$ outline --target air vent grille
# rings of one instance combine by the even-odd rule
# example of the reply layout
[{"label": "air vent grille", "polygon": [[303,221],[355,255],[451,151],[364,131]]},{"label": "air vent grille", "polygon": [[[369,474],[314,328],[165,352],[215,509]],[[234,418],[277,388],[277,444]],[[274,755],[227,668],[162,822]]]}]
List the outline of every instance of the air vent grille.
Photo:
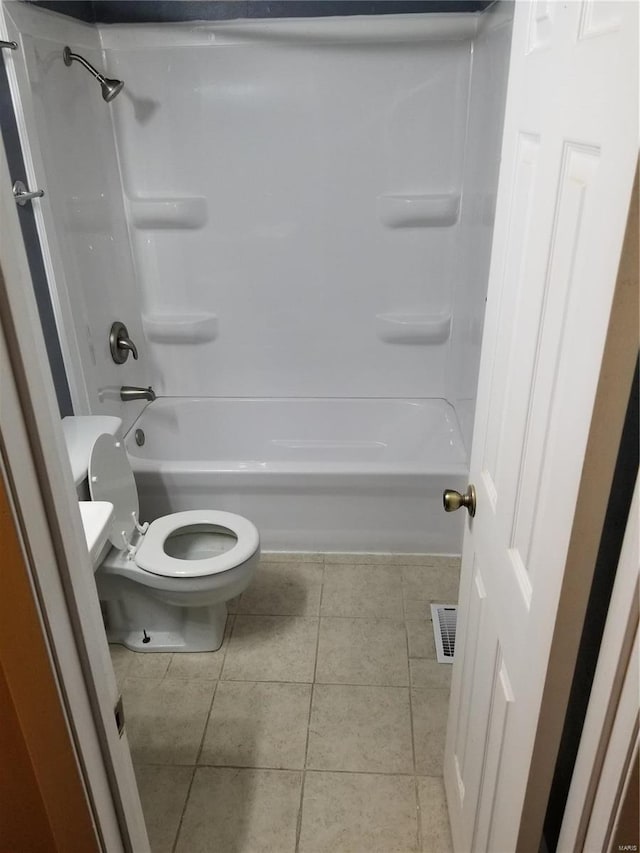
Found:
[{"label": "air vent grille", "polygon": [[437,657],[438,663],[453,663],[455,650],[457,618],[457,605],[435,604],[431,604],[431,610]]}]

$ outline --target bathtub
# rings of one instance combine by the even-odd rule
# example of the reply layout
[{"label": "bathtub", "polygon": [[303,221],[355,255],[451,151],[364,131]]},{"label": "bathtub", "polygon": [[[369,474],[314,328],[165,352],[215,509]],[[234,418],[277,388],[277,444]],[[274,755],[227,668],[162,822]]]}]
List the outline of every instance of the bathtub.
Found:
[{"label": "bathtub", "polygon": [[[447,515],[442,510],[441,495],[444,488],[465,489],[468,465],[453,407],[441,399],[278,399],[160,398],[146,407],[125,438],[140,497],[141,519],[149,521],[167,513],[197,508],[213,508],[242,514],[258,525],[263,551],[378,552],[457,554],[462,548],[463,514]],[[136,431],[144,432],[144,445],[137,444]]]}]

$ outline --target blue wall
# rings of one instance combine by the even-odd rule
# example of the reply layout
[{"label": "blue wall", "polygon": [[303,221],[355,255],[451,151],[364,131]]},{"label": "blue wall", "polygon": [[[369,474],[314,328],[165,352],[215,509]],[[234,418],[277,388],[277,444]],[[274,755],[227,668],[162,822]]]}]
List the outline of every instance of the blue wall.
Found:
[{"label": "blue wall", "polygon": [[290,17],[386,14],[478,12],[490,5],[491,0],[26,0],[42,7],[87,21],[99,23],[137,23],[246,18]]}]

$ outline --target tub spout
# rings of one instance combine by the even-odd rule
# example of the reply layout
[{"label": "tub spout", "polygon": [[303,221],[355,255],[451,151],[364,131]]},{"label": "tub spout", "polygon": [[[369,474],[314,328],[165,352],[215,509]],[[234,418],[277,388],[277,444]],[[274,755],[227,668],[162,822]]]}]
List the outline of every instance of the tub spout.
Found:
[{"label": "tub spout", "polygon": [[153,402],[156,398],[156,395],[150,385],[146,388],[133,386],[122,386],[120,390],[120,396],[122,401],[129,401],[145,399]]}]

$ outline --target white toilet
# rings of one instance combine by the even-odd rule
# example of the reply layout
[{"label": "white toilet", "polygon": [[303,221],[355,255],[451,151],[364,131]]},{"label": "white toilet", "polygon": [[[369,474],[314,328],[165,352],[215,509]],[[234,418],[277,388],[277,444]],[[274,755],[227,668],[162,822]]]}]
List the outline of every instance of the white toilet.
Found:
[{"label": "white toilet", "polygon": [[79,497],[87,481],[92,500],[112,503],[114,508],[113,519],[106,544],[97,558],[96,582],[109,642],[120,643],[135,651],[148,652],[194,652],[215,651],[222,643],[227,612],[225,602],[240,594],[249,584],[257,568],[260,550],[258,530],[250,521],[236,514],[212,510],[195,510],[171,514],[144,525],[140,525],[138,495],[133,474],[123,444],[118,435],[119,418],[74,417],[62,420]]}]

